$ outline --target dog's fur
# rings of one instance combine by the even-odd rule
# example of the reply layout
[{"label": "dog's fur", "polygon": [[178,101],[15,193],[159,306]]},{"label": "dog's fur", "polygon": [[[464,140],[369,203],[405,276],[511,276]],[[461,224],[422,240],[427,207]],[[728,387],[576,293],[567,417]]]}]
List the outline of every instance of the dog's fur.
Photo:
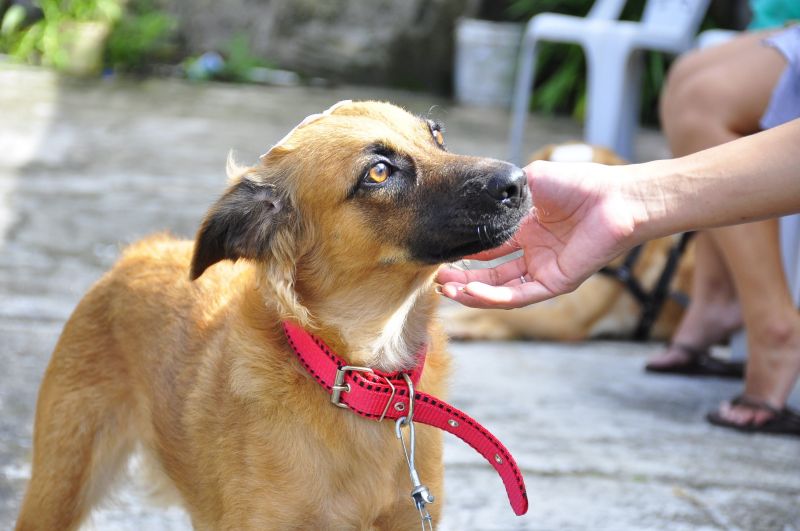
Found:
[{"label": "dog's fur", "polygon": [[[511,340],[515,339],[576,340],[599,337],[627,338],[633,333],[639,318],[641,308],[632,295],[620,281],[601,274],[594,274],[573,292],[548,301],[512,311],[476,309],[453,305],[446,306],[442,312],[446,331],[452,338],[478,340]],[[612,165],[625,163],[616,154],[605,148],[578,143],[546,146],[532,155],[531,160],[553,160],[559,162],[593,162]],[[653,288],[664,266],[669,250],[675,243],[675,237],[666,237],[646,243],[634,268],[634,277],[647,289]],[[665,304],[651,332],[651,339],[667,339],[671,337],[683,313],[682,306],[670,298]],[[694,262],[691,246],[680,262],[672,284],[672,290],[688,294]],[[624,259],[621,255],[611,265],[620,266]]]},{"label": "dog's fur", "polygon": [[[389,371],[409,368],[421,343],[429,342],[427,362],[418,388],[442,396],[449,364],[443,335],[433,317],[436,301],[431,282],[438,264],[502,243],[512,234],[529,205],[522,171],[504,162],[449,154],[443,147],[438,126],[386,103],[343,103],[303,123],[263,157],[257,166],[233,171],[230,188],[209,212],[194,243],[160,235],[132,246],[82,300],[64,328],[42,383],[36,414],[32,475],[17,524],[17,530],[74,530],[106,493],[133,449],[138,446],[175,487],[196,529],[418,529],[419,516],[411,501],[408,472],[392,423],[368,420],[332,405],[324,390],[304,371],[281,333],[280,320],[291,319],[324,340],[348,362]],[[417,468],[438,499],[430,508],[436,520],[442,505],[441,432],[422,426],[417,431]],[[368,179],[369,170],[382,162],[394,171],[381,185]]]}]

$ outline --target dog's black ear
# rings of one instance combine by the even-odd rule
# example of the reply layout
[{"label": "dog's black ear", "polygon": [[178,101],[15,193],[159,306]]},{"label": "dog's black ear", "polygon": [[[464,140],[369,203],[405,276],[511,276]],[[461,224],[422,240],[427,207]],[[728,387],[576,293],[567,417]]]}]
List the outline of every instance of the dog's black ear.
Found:
[{"label": "dog's black ear", "polygon": [[224,259],[236,260],[240,258],[255,259],[265,258],[268,253],[271,239],[279,227],[288,220],[290,208],[287,201],[273,185],[257,183],[247,178],[243,179],[231,186],[210,210],[197,234],[192,261],[190,278],[194,280],[201,276],[208,267]]}]

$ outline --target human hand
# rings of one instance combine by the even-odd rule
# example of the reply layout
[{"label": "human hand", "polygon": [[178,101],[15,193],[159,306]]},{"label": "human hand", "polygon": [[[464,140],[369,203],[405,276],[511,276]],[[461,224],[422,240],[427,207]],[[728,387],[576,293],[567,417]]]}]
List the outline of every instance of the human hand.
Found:
[{"label": "human hand", "polygon": [[586,279],[626,249],[634,245],[633,236],[636,221],[642,213],[637,203],[623,191],[627,167],[592,164],[559,163],[536,161],[525,168],[534,206],[510,241],[499,247],[467,258],[479,260],[492,260],[522,249],[524,255],[492,268],[464,271],[451,267],[444,267],[436,274],[443,295],[468,306],[486,308],[517,308],[572,291]]}]

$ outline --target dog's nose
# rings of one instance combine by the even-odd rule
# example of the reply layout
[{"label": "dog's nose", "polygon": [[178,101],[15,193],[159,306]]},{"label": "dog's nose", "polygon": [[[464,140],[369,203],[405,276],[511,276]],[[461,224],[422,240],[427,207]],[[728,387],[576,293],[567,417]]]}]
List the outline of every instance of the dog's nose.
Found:
[{"label": "dog's nose", "polygon": [[525,172],[521,169],[515,166],[511,166],[507,170],[497,173],[490,178],[485,189],[491,197],[499,201],[512,199],[521,200],[526,196],[527,190],[527,180]]}]

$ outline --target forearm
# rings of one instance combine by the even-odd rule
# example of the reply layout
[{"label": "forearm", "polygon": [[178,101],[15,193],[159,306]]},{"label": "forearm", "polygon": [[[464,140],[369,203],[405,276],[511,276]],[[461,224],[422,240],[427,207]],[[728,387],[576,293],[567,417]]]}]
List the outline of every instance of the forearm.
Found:
[{"label": "forearm", "polygon": [[639,207],[636,212],[637,221],[634,238],[640,241],[684,231],[742,223],[800,211],[800,120],[795,120],[782,126],[678,159],[650,162],[629,167],[633,175],[627,182],[622,183],[623,193],[631,197]]}]

